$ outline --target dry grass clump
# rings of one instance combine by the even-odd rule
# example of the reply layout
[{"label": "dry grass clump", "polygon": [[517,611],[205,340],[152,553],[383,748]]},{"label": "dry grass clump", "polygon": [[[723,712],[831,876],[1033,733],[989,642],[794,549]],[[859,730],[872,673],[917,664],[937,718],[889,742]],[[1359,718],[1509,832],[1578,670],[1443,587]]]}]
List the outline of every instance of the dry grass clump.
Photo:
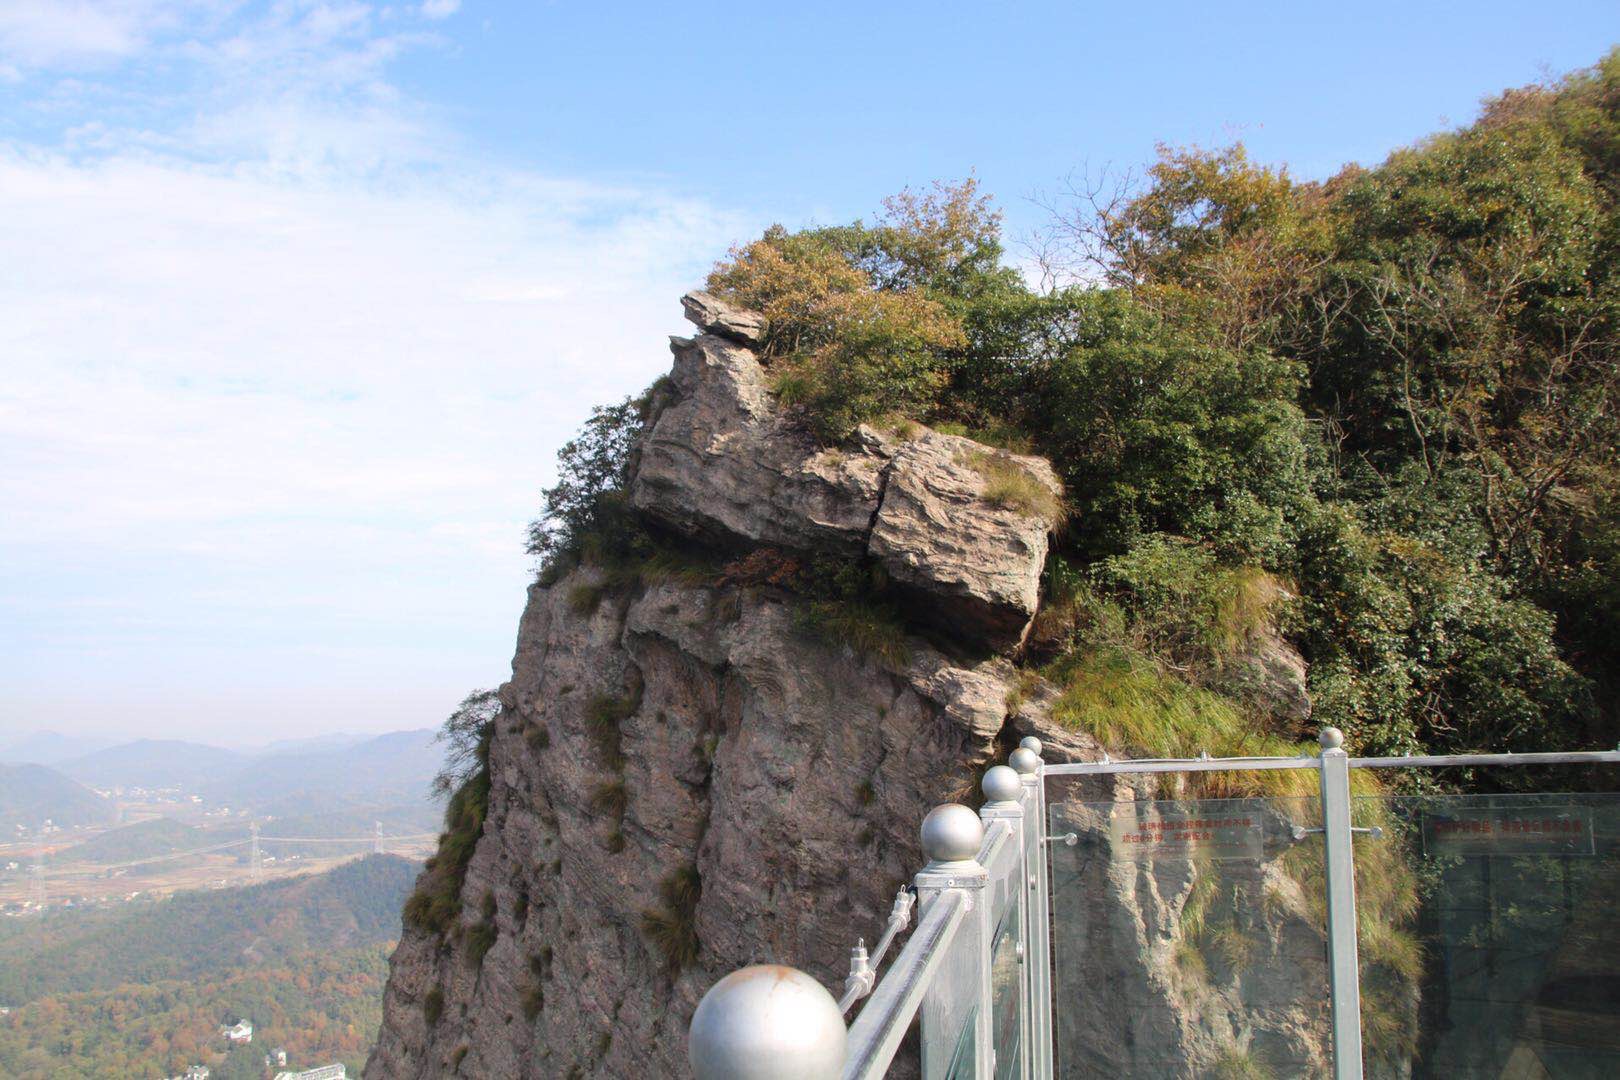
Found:
[{"label": "dry grass clump", "polygon": [[901,669],[911,661],[911,651],[904,626],[895,612],[886,605],[857,600],[815,600],[803,605],[798,614],[798,626],[811,636],[830,645],[851,647],[858,654],[877,657],[892,669]]},{"label": "dry grass clump", "polygon": [[1056,524],[1064,520],[1065,510],[1061,494],[1055,492],[1009,454],[991,451],[971,451],[959,456],[958,461],[978,473],[984,480],[982,497],[992,505]]},{"label": "dry grass clump", "polygon": [[621,724],[633,714],[639,706],[639,695],[613,695],[599,694],[592,697],[586,706],[585,719],[586,730],[607,767],[616,772],[622,770],[624,760],[622,746]]},{"label": "dry grass clump", "polygon": [[603,782],[595,787],[591,795],[590,802],[591,808],[597,812],[611,817],[618,821],[622,821],[628,802],[627,786],[622,779]]},{"label": "dry grass clump", "polygon": [[645,909],[642,914],[642,932],[675,974],[696,963],[700,947],[696,929],[696,913],[701,894],[701,879],[694,864],[677,869],[660,884],[662,907]]},{"label": "dry grass clump", "polygon": [[1274,1073],[1247,1051],[1234,1046],[1224,1050],[1213,1066],[1210,1074],[1218,1080],[1272,1080]]},{"label": "dry grass clump", "polygon": [[498,928],[493,920],[485,920],[477,923],[467,929],[465,937],[466,957],[469,965],[475,968],[481,967],[484,958],[496,942],[498,935]]},{"label": "dry grass clump", "polygon": [[569,590],[567,598],[567,606],[572,613],[580,615],[588,615],[596,610],[606,590],[604,584],[587,582],[574,585]]}]

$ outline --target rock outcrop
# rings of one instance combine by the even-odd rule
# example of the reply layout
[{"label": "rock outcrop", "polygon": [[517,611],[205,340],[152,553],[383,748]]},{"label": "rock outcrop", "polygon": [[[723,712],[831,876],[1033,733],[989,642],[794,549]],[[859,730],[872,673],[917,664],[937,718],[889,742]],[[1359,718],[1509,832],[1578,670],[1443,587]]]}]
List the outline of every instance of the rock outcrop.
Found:
[{"label": "rock outcrop", "polygon": [[1044,459],[1007,453],[914,425],[889,433],[863,425],[849,446],[823,447],[771,398],[767,371],[732,329],[745,320],[702,293],[685,298],[688,315],[710,334],[672,340],[675,357],[672,379],[679,400],[663,409],[646,437],[630,493],[636,508],[681,532],[730,545],[769,545],[848,558],[871,557],[915,600],[917,611],[972,644],[996,650],[1019,642],[1038,605],[1039,580],[1062,486]]},{"label": "rock outcrop", "polygon": [[[685,305],[704,333],[674,342],[673,389],[643,436],[631,482],[632,505],[650,520],[742,559],[763,546],[881,565],[916,617],[936,627],[876,656],[805,631],[804,600],[776,586],[727,577],[615,587],[589,562],[530,590],[490,749],[488,811],[459,892],[460,915],[443,934],[408,925],[391,963],[382,1030],[365,1075],[390,1080],[451,1075],[540,1078],[685,1076],[685,1029],[703,992],[729,970],[767,960],[796,965],[837,988],[852,942],[878,929],[897,889],[921,866],[916,827],[931,805],[972,794],[978,769],[1026,733],[1047,740],[1049,761],[1098,756],[1096,743],[1048,721],[1051,688],[1029,683],[998,650],[1018,642],[1036,608],[1055,479],[1047,463],[934,432],[860,431],[848,447],[822,447],[774,403],[753,344],[765,330],[759,318],[697,293]],[[1139,971],[1140,994],[1179,1016],[1173,990]],[[1088,798],[1131,798],[1131,788],[1110,784],[1088,788]],[[994,497],[1010,469],[1025,500]]]}]

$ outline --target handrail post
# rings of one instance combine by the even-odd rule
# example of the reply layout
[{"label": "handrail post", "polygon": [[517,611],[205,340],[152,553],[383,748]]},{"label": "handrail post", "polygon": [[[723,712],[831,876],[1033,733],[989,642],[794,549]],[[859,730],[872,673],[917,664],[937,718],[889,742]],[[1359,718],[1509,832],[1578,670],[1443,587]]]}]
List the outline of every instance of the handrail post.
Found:
[{"label": "handrail post", "polygon": [[[962,934],[952,949],[971,949],[977,956],[981,975],[972,993],[977,1008],[974,1014],[975,1078],[990,1079],[989,976],[989,907],[985,895],[988,873],[977,859],[986,832],[978,815],[961,804],[945,804],[935,807],[923,820],[921,831],[922,849],[929,862],[916,876],[919,917],[923,917],[945,892],[963,891],[971,903]],[[953,1007],[965,989],[948,979],[934,979],[921,1007],[922,1049],[922,1077],[927,1080],[946,1076],[961,1028],[950,1029]]]},{"label": "handrail post", "polygon": [[1320,781],[1327,894],[1327,908],[1334,1080],[1362,1080],[1362,1058],[1352,826],[1349,779],[1350,760],[1342,747],[1343,734],[1331,726],[1321,731]]},{"label": "handrail post", "polygon": [[1026,966],[1030,991],[1031,1044],[1028,1053],[1031,1076],[1038,1080],[1049,1080],[1054,1074],[1051,978],[1051,942],[1050,901],[1047,866],[1048,846],[1045,841],[1048,829],[1041,741],[1033,736],[1021,740],[1020,749],[1029,752],[1033,760],[1015,755],[1018,764],[1026,767],[1018,772],[1025,791],[1026,823],[1030,844],[1025,886],[1030,927],[1029,950]]},{"label": "handrail post", "polygon": [[[980,810],[980,816],[987,829],[996,821],[1005,821],[1010,827],[1016,855],[1015,869],[1008,883],[1008,902],[1017,905],[1017,954],[1019,966],[1017,985],[1020,1051],[1020,1080],[1031,1080],[1031,1056],[1032,1038],[1030,985],[1028,975],[1032,949],[1030,945],[1031,913],[1025,881],[1028,876],[1028,830],[1032,824],[1026,819],[1025,790],[1020,774],[1008,766],[996,765],[986,771],[980,786],[987,800]],[[996,930],[991,911],[991,961],[993,965]],[[993,1063],[994,1075],[1003,1074],[1000,1063]],[[994,1001],[994,986],[992,981],[990,1000]]]}]

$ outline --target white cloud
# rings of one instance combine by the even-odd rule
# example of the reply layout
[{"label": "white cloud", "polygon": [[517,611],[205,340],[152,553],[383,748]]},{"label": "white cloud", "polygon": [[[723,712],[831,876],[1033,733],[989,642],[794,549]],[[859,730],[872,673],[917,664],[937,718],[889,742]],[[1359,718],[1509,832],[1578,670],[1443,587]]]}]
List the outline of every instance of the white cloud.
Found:
[{"label": "white cloud", "polygon": [[421,6],[421,11],[424,17],[431,19],[443,19],[455,14],[460,8],[460,0],[424,0]]},{"label": "white cloud", "polygon": [[0,55],[18,67],[41,67],[132,56],[146,46],[153,35],[176,27],[193,18],[217,12],[228,5],[200,0],[9,0],[0,6]]},{"label": "white cloud", "polygon": [[[360,5],[281,4],[247,27],[237,22],[184,48],[207,85],[174,122],[115,123],[80,109],[56,143],[0,145],[0,461],[0,732],[61,724],[119,729],[131,718],[194,734],[270,724],[288,732],[436,721],[468,687],[500,680],[528,570],[521,539],[559,446],[594,404],[635,391],[669,366],[664,334],[681,329],[677,297],[747,225],[733,213],[646,186],[612,185],[478,163],[426,110],[402,99],[383,76],[403,38],[383,38],[374,13]],[[139,55],[153,22],[130,17],[119,45]],[[68,55],[36,25],[28,63]],[[83,92],[144,103],[146,95],[105,79]],[[233,83],[231,57],[260,73]]]}]

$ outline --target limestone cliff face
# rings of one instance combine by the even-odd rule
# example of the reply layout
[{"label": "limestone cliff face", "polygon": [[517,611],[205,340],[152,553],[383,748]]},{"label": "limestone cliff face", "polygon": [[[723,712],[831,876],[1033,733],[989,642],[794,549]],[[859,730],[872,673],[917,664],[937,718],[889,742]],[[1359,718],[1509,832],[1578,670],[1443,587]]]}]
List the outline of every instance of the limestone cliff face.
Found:
[{"label": "limestone cliff face", "polygon": [[686,306],[703,334],[674,341],[673,392],[645,434],[632,483],[632,503],[651,521],[741,559],[761,547],[876,561],[905,592],[921,633],[885,659],[804,632],[801,599],[769,584],[666,584],[602,591],[602,574],[587,563],[548,586],[531,586],[491,750],[489,812],[460,893],[461,921],[443,936],[408,928],[392,960],[381,1033],[367,1077],[683,1077],[686,1026],[703,991],[736,967],[768,960],[798,965],[837,989],[854,938],[876,932],[898,887],[921,866],[916,827],[930,806],[970,791],[978,768],[1027,733],[1048,740],[1051,761],[1097,754],[1089,738],[1047,725],[1044,692],[1013,694],[1017,673],[1001,652],[1020,640],[1035,609],[1050,522],[1028,505],[1001,505],[985,497],[987,457],[1056,491],[1048,464],[924,430],[903,436],[863,429],[850,447],[823,449],[776,409],[754,352],[758,320],[698,294]]}]

